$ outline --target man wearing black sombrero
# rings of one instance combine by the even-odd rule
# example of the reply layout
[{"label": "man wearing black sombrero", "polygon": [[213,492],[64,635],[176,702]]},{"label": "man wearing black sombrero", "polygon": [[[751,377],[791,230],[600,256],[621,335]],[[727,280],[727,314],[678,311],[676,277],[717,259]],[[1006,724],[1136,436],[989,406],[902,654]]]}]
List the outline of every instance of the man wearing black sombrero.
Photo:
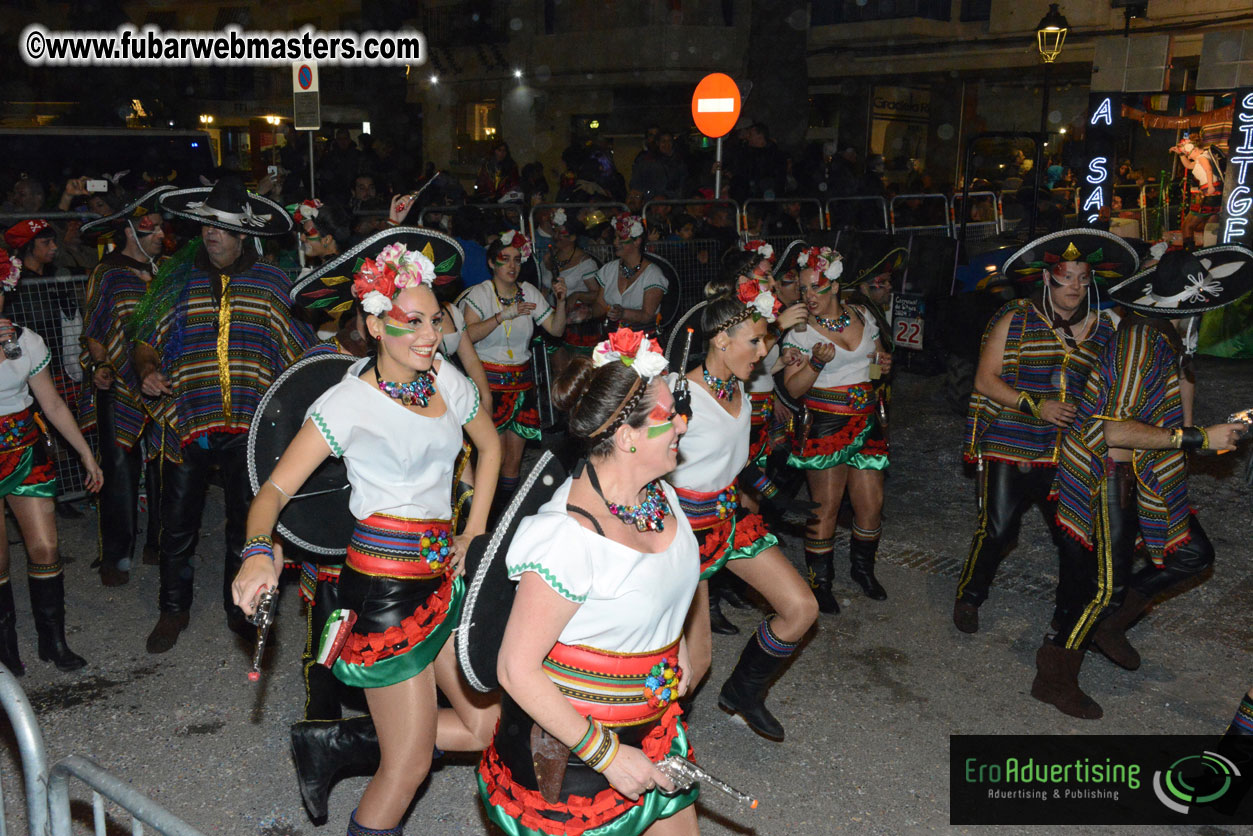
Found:
[{"label": "man wearing black sombrero", "polygon": [[1024,283],[1041,283],[1032,296],[1015,300],[1000,308],[985,332],[969,408],[964,457],[976,465],[979,476],[978,525],[955,594],[953,624],[965,634],[979,631],[978,609],[987,598],[999,565],[1015,541],[1022,516],[1032,504],[1044,504],[1049,520],[1054,515],[1050,498],[1061,436],[1074,419],[1076,400],[1100,354],[1113,335],[1116,320],[1096,306],[1099,282],[1120,280],[1134,273],[1140,261],[1134,249],[1119,237],[1098,229],[1080,228],[1046,234],[1011,255],[1002,268],[1005,276]]},{"label": "man wearing black sombrero", "polygon": [[[1126,630],[1152,601],[1205,571],[1214,561],[1214,549],[1189,506],[1185,450],[1231,450],[1247,428],[1245,424],[1227,423],[1203,428],[1185,425],[1191,398],[1181,392],[1181,362],[1185,357],[1183,334],[1194,316],[1229,304],[1253,289],[1253,250],[1226,245],[1195,251],[1166,253],[1158,262],[1111,288],[1108,295],[1128,312],[1099,359],[1076,406],[1075,420],[1059,448],[1057,521],[1064,535],[1055,627],[1036,654],[1037,672],[1031,695],[1073,716],[1091,720],[1102,716],[1102,708],[1079,688],[1077,678],[1085,650],[1091,642],[1116,665],[1135,670],[1141,659],[1126,637]],[[1131,572],[1137,537],[1143,540],[1151,561],[1139,571]]]},{"label": "man wearing black sombrero", "polygon": [[244,636],[255,635],[231,599],[230,582],[238,568],[251,492],[246,465],[246,435],[263,394],[276,377],[315,341],[307,326],[291,318],[291,282],[281,269],[259,258],[249,237],[274,237],[292,230],[292,219],[278,204],[247,192],[236,178],[224,178],[211,188],[176,189],[160,196],[162,212],[200,223],[202,236],[171,258],[154,279],[134,316],[135,347],[132,360],[144,396],[172,404],[177,443],[165,452],[162,493],[160,619],[146,642],[149,653],[168,652],[188,623],[193,591],[192,556],[196,547],[210,468],[219,467],[224,490],[226,516],[223,597],[229,627]]},{"label": "man wearing black sombrero", "polygon": [[[162,186],[148,192],[109,215],[83,225],[83,233],[108,230],[117,246],[103,257],[88,278],[81,364],[86,372],[86,393],[80,405],[80,424],[85,430],[94,423],[98,427],[100,463],[108,489],[98,499],[99,531],[97,557],[104,586],[126,584],[136,541],[139,481],[142,458],[140,442],[149,419],[130,360],[132,344],[125,328],[157,270],[156,259],[164,249],[163,218],[155,209],[160,194],[174,187]],[[158,552],[159,512],[159,459],[153,454],[148,461],[149,521],[144,551],[155,563]]]}]

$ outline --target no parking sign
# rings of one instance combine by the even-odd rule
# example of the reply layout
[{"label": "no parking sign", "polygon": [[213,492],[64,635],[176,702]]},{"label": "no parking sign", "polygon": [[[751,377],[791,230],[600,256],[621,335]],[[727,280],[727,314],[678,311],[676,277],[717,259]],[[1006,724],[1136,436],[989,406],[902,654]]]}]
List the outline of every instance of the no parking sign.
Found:
[{"label": "no parking sign", "polygon": [[320,113],[320,96],[318,84],[318,74],[316,61],[299,61],[292,64],[293,93],[293,126],[298,130],[317,130],[321,128]]}]

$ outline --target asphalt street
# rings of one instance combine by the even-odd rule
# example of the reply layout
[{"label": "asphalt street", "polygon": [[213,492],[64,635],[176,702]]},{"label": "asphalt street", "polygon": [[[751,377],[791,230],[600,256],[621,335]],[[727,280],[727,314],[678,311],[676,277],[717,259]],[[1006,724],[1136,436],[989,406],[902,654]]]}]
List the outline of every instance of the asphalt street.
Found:
[{"label": "asphalt street", "polygon": [[[869,600],[848,580],[842,551],[836,574],[843,612],[821,618],[803,651],[770,692],[769,704],[788,730],[785,743],[766,742],[716,708],[717,690],[762,613],[725,609],[742,635],[715,638],[713,675],[696,698],[689,730],[704,768],[762,799],[758,810],[748,810],[708,790],[700,805],[702,834],[892,834],[966,832],[985,834],[1126,833],[1128,828],[955,827],[949,826],[949,736],[955,734],[1221,734],[1253,676],[1249,531],[1251,496],[1241,477],[1248,452],[1193,461],[1192,498],[1219,554],[1213,575],[1197,588],[1156,607],[1130,634],[1146,660],[1140,670],[1129,673],[1090,653],[1080,681],[1106,711],[1102,721],[1077,721],[1029,697],[1035,652],[1050,616],[1056,575],[1052,547],[1038,514],[1027,515],[1017,549],[1007,558],[976,635],[958,634],[950,620],[953,592],[974,524],[974,488],[958,457],[964,423],[941,406],[937,379],[901,375],[895,394],[891,469],[879,577],[891,595],[885,603]],[[37,659],[20,545],[13,550],[21,651],[30,671],[21,681],[38,713],[50,758],[86,755],[207,834],[341,834],[366,779],[346,779],[332,791],[330,824],[315,829],[303,813],[288,750],[287,727],[299,717],[303,698],[298,656],[305,639],[304,620],[293,585],[281,595],[276,639],[260,686],[247,681],[250,650],[225,629],[220,599],[221,493],[214,488],[205,517],[191,626],[169,654],[149,656],[143,640],[157,618],[157,567],[137,565],[129,585],[106,590],[90,567],[96,540],[94,515],[60,523],[63,555],[68,559],[69,643],[91,663],[79,673],[63,674]],[[472,759],[447,756],[433,773],[405,824],[410,834],[490,833],[477,798]],[[1202,361],[1197,423],[1210,423],[1253,403],[1253,363]],[[0,761],[8,833],[26,833],[21,777],[12,735],[5,729]],[[89,833],[91,813],[86,789],[74,787],[76,828]],[[130,833],[127,818],[110,808],[109,832]],[[786,552],[800,565],[800,540],[784,535]],[[1150,829],[1217,836],[1237,829]]]}]

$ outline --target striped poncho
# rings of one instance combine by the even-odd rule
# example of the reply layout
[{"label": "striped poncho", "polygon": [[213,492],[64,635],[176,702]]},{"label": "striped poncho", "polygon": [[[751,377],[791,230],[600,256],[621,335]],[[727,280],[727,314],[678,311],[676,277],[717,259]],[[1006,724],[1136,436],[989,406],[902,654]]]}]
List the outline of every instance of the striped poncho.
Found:
[{"label": "striped poncho", "polygon": [[[171,293],[174,301],[167,312],[137,335],[137,340],[150,344],[161,358],[161,370],[169,375],[174,392],[173,403],[179,441],[184,444],[212,432],[247,432],[261,398],[275,378],[316,341],[307,325],[291,318],[290,280],[280,268],[266,262],[250,260],[247,256],[219,274],[202,251],[171,275],[166,292]],[[220,305],[213,288],[220,274],[223,290]]]},{"label": "striped poncho", "polygon": [[[1098,357],[1114,333],[1113,321],[1107,312],[1099,312],[1096,326],[1088,337],[1070,349],[1028,298],[1007,303],[992,319],[982,339],[985,346],[992,330],[1006,315],[1011,317],[1004,350],[1001,377],[1013,389],[1030,394],[1039,402],[1047,399],[1074,402],[1081,392]],[[965,458],[971,462],[981,455],[986,459],[1050,467],[1057,463],[1057,448],[1061,433],[1057,427],[1014,406],[1003,406],[975,390],[972,394],[968,411]]]},{"label": "striped poncho", "polygon": [[[1152,325],[1141,320],[1124,322],[1106,348],[1079,401],[1077,418],[1061,444],[1056,490],[1058,502],[1057,520],[1064,532],[1090,548],[1094,547],[1093,524],[1106,471],[1107,446],[1104,431],[1104,420],[1132,420],[1172,430],[1184,424],[1178,369],[1179,356],[1165,336]],[[1187,493],[1185,453],[1176,449],[1133,451],[1133,465],[1137,480],[1137,507],[1141,533],[1152,560],[1160,567],[1164,556],[1188,540],[1190,510]]]}]

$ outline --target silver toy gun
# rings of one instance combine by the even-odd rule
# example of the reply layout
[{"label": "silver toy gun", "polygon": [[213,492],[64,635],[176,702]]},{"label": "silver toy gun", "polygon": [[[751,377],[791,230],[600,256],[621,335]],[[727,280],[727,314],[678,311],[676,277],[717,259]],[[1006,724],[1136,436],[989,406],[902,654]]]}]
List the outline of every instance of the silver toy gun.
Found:
[{"label": "silver toy gun", "polygon": [[260,678],[260,667],[268,635],[274,619],[276,599],[278,594],[277,587],[265,591],[259,596],[257,608],[253,614],[247,619],[258,628],[258,635],[252,663],[252,667],[248,674],[249,682],[258,682]]},{"label": "silver toy gun", "polygon": [[678,377],[673,394],[675,402],[675,409],[676,413],[683,416],[686,420],[690,420],[692,414],[689,382],[686,377],[687,368],[694,329],[689,327],[686,334],[684,348],[681,361],[677,371]]},{"label": "silver toy gun", "polygon": [[671,756],[656,764],[657,769],[664,774],[673,782],[676,792],[687,789],[698,782],[726,793],[739,802],[747,804],[752,809],[756,809],[759,803],[757,799],[716,778],[690,761],[678,756]]}]

